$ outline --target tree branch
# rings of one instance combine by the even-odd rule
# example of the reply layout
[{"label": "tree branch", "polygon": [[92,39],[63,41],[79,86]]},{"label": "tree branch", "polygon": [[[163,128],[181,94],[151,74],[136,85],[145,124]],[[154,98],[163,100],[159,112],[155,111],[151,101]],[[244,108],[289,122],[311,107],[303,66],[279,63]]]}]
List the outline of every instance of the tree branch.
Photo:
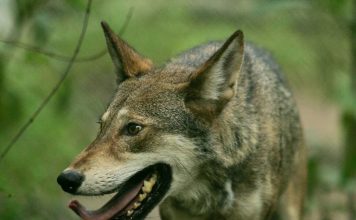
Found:
[{"label": "tree branch", "polygon": [[45,106],[46,106],[56,93],[67,77],[79,52],[87,29],[89,17],[90,17],[90,13],[92,2],[92,0],[88,0],[85,13],[81,32],[79,37],[78,42],[72,56],[69,61],[69,62],[62,75],[52,90],[42,102],[39,106],[27,121],[20,129],[5,148],[1,154],[0,157],[0,162],[6,156],[9,151],[28,128],[38,116],[41,112]]},{"label": "tree branch", "polygon": [[[34,53],[38,53],[40,54],[59,61],[67,62],[71,62],[72,57],[60,54],[50,51],[45,50],[37,46],[32,45],[12,40],[6,40],[0,39],[0,42],[5,44],[23,49]],[[85,62],[95,60],[100,58],[106,54],[107,53],[107,49],[106,48],[96,53],[89,56],[76,58],[73,62]],[[125,20],[122,26],[119,31],[120,35],[124,34],[132,17],[133,13],[133,8],[132,6],[126,16]]]}]

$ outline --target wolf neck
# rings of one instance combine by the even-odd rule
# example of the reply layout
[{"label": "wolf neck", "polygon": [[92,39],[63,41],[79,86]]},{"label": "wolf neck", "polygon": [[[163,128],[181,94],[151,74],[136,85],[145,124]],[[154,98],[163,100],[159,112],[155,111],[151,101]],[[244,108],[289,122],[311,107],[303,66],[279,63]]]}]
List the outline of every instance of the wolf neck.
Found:
[{"label": "wolf neck", "polygon": [[[237,172],[235,176],[238,176],[239,170],[243,173],[240,168],[245,167],[244,164],[249,163],[256,149],[258,143],[258,139],[256,135],[259,127],[253,112],[253,105],[246,97],[245,89],[251,82],[245,71],[239,81],[238,96],[233,99],[223,111],[220,116],[214,123],[211,130],[216,132],[211,134],[209,148],[213,150],[209,154],[210,159],[206,158],[204,163],[198,169],[200,173],[186,190],[173,197],[174,206],[184,210],[194,216],[199,215],[210,215],[217,212],[229,212],[233,206],[235,190],[239,181],[236,179],[230,179],[231,172]],[[245,179],[254,178],[254,171],[242,168],[252,175],[244,175]],[[245,117],[247,112],[250,112],[249,117]],[[251,186],[242,186],[247,189]]]},{"label": "wolf neck", "polygon": [[234,180],[229,178],[232,167],[238,166],[238,161],[242,162],[247,155],[247,152],[233,153],[237,149],[233,150],[231,148],[236,148],[241,143],[241,139],[239,136],[239,129],[235,126],[235,122],[225,120],[222,118],[217,126],[225,129],[217,129],[217,133],[212,135],[210,145],[213,146],[213,152],[209,152],[211,159],[205,158],[204,162],[196,169],[200,171],[195,178],[183,191],[171,196],[170,203],[177,209],[188,213],[192,216],[203,216],[207,215],[228,213],[232,208],[234,204],[235,193],[234,190]]},{"label": "wolf neck", "polygon": [[[217,175],[228,174],[224,168],[219,168],[215,166],[208,167],[209,170],[204,170],[208,173],[203,173],[193,182],[189,188],[177,195],[171,197],[170,201],[175,208],[181,211],[189,213],[192,216],[196,216],[209,215],[218,212],[222,213],[227,212],[232,208],[233,204],[234,193],[232,187],[232,181],[224,176],[224,181]],[[210,175],[213,175],[215,180],[211,181]],[[214,171],[216,168],[218,172]]]}]

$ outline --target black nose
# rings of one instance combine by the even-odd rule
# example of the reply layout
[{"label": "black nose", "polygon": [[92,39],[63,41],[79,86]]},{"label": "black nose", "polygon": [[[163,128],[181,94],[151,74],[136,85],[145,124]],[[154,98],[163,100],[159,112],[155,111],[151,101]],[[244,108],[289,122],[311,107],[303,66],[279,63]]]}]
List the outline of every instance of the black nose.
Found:
[{"label": "black nose", "polygon": [[69,193],[75,193],[83,181],[84,180],[84,176],[78,172],[74,171],[64,171],[58,176],[57,180],[58,184],[62,187],[63,190]]}]

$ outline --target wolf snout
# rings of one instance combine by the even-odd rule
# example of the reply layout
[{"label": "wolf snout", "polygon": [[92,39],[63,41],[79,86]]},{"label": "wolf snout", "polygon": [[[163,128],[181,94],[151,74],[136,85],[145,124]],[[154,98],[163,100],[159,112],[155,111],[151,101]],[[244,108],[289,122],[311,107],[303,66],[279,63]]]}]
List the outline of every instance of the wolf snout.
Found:
[{"label": "wolf snout", "polygon": [[84,175],[76,171],[70,170],[68,170],[63,172],[58,176],[57,181],[57,183],[61,186],[64,191],[69,193],[74,194],[80,186],[82,183],[84,179]]}]

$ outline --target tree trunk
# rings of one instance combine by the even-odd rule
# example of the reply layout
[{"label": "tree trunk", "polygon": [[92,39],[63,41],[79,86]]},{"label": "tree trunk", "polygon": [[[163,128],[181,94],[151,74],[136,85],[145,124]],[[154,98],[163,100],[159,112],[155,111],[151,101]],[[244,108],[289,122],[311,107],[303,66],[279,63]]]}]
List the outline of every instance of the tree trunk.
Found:
[{"label": "tree trunk", "polygon": [[353,15],[350,26],[351,38],[351,51],[352,55],[351,66],[352,64],[351,71],[351,76],[352,88],[353,96],[356,97],[356,0],[354,0],[353,4],[352,17]]},{"label": "tree trunk", "polygon": [[[352,108],[347,108],[343,110],[342,123],[345,134],[344,156],[343,175],[343,182],[346,183],[350,179],[356,177],[356,159],[355,161],[356,155],[356,109]],[[355,98],[351,106],[355,107],[356,105],[356,44],[356,0],[354,0],[352,9],[353,13],[353,17],[351,21],[350,28],[351,52],[351,70],[350,74],[351,86],[351,97]]]},{"label": "tree trunk", "polygon": [[[344,155],[342,175],[342,182],[346,185],[356,179],[356,121],[356,0],[354,0],[352,10],[352,19],[350,24],[351,58],[351,70],[350,74],[351,86],[351,96],[353,99],[351,105],[351,109],[349,108],[344,109],[342,117],[342,123],[344,131],[345,138],[344,147]],[[355,211],[356,195],[353,190],[348,194],[349,212],[349,219],[356,219],[356,209]]]},{"label": "tree trunk", "polygon": [[1,51],[0,54],[0,121],[3,121],[3,118],[5,109],[4,104],[5,106],[4,100],[5,82],[4,84],[5,70],[4,60],[3,57],[1,55]]}]

